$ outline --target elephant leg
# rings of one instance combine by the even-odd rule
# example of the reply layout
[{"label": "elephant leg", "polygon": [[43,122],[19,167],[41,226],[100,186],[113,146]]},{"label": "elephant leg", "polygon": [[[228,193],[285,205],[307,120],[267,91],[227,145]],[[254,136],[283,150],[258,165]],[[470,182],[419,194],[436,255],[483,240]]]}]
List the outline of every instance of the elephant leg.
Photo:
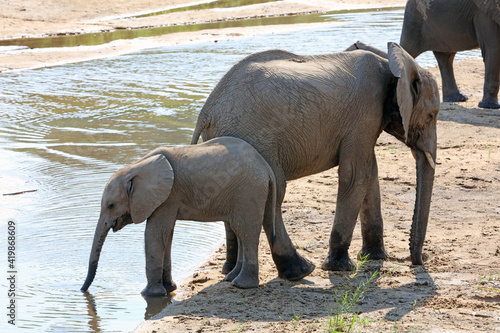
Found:
[{"label": "elephant leg", "polygon": [[[231,281],[233,285],[239,288],[249,288],[258,287],[259,283],[258,252],[259,239],[262,227],[266,202],[266,197],[254,197],[261,193],[260,188],[252,188],[246,187],[246,193],[233,205],[232,219],[228,224],[236,235],[238,242],[238,254],[237,263],[234,269],[225,278],[226,281]],[[267,180],[265,184],[267,187]]]},{"label": "elephant leg", "polygon": [[238,260],[237,264],[233,270],[226,276],[226,281],[231,281],[234,286],[244,289],[258,287],[259,283],[258,250],[259,237],[261,228],[260,225],[256,228],[253,224],[252,227],[241,229],[237,229],[236,233],[239,240],[238,245],[239,245]]},{"label": "elephant leg", "polygon": [[456,83],[453,66],[453,62],[456,52],[439,52],[435,51],[433,52],[438,63],[441,75],[442,80],[443,102],[461,102],[465,101],[469,98],[459,90]]},{"label": "elephant leg", "polygon": [[231,229],[228,223],[225,222],[226,244],[226,260],[224,264],[222,269],[222,273],[225,274],[231,272],[236,265],[238,254],[238,243],[237,238],[235,234]]},{"label": "elephant leg", "polygon": [[243,258],[242,249],[240,242],[237,238],[233,231],[231,230],[235,236],[238,250],[237,256],[237,260],[235,261],[234,266],[227,274],[224,279],[224,281],[227,281],[232,282],[239,274],[241,270],[242,266],[242,262]]},{"label": "elephant leg", "polygon": [[[171,244],[171,237],[176,217],[177,210],[168,208],[168,205],[161,205],[148,219],[146,223],[145,236],[146,273],[147,281],[147,287],[140,293],[145,296],[165,296],[168,294],[164,284],[165,271],[167,277],[170,276],[171,267],[163,267],[165,262],[170,262],[170,249],[165,246]],[[170,238],[170,242],[166,241]],[[166,255],[168,258],[164,259]]]},{"label": "elephant leg", "polygon": [[381,211],[381,207],[380,192],[378,176],[378,169],[375,155],[374,153],[373,158],[372,170],[370,176],[369,183],[366,195],[362,203],[360,212],[361,228],[363,243],[362,249],[359,254],[362,256],[368,255],[370,260],[382,260],[387,258],[387,254],[385,250],[383,238],[383,221]]},{"label": "elephant leg", "polygon": [[[162,283],[167,292],[168,293],[173,291],[177,289],[177,285],[175,283],[172,278],[171,269],[171,249],[173,237],[174,227],[172,229],[166,236],[165,243],[165,252],[164,257],[163,272]],[[175,226],[175,220],[174,223]]]},{"label": "elephant leg", "polygon": [[232,285],[233,285],[239,288],[251,288],[258,287],[259,283],[259,275],[258,252],[258,244],[259,240],[260,228],[259,228],[257,233],[251,233],[254,235],[250,236],[248,232],[244,235],[246,239],[240,243],[241,247],[241,268],[238,275],[232,281]]},{"label": "elephant leg", "polygon": [[[338,172],[339,176],[339,184],[335,216],[329,243],[329,252],[322,265],[322,270],[340,271],[355,270],[355,265],[349,257],[348,252],[357,218],[360,211],[363,200],[366,195],[367,185],[370,177],[368,173],[371,169],[371,165],[367,168],[360,165],[365,163],[357,161],[341,161]],[[360,152],[354,156],[364,156]]]},{"label": "elephant leg", "polygon": [[481,49],[485,66],[485,73],[483,97],[478,107],[485,108],[496,109],[500,108],[500,105],[498,101],[498,96],[500,84],[500,26],[483,14],[480,19],[475,21],[475,27],[479,45]]},{"label": "elephant leg", "polygon": [[[273,260],[277,268],[279,277],[285,279],[292,281],[299,280],[308,275],[315,269],[314,264],[300,255],[296,250],[292,243],[284,225],[281,206],[285,195],[286,187],[286,180],[282,171],[274,170],[276,181],[277,196],[276,201],[276,206],[272,207],[267,202],[263,225],[268,241],[271,246],[271,251]],[[273,225],[274,227],[274,235],[273,232]]]}]

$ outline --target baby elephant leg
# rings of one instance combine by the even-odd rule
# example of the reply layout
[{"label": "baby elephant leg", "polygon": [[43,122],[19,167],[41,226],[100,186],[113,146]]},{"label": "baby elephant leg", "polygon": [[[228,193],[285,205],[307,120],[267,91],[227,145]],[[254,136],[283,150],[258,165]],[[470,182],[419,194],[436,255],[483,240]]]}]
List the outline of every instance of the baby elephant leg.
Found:
[{"label": "baby elephant leg", "polygon": [[226,233],[226,260],[224,264],[222,269],[222,273],[226,274],[230,272],[235,268],[237,261],[238,248],[238,244],[237,237],[231,229],[228,222],[224,222]]},{"label": "baby elephant leg", "polygon": [[242,267],[243,256],[241,243],[240,242],[238,238],[234,235],[236,239],[237,249],[237,253],[236,260],[233,267],[227,274],[224,279],[224,281],[227,281],[231,282],[240,274]]},{"label": "baby elephant leg", "polygon": [[163,274],[162,283],[168,294],[169,293],[177,289],[177,285],[175,283],[172,278],[171,269],[171,250],[173,235],[174,230],[173,229],[167,234],[165,238],[165,250],[163,270]]},{"label": "baby elephant leg", "polygon": [[145,238],[146,267],[147,285],[145,289],[140,293],[144,296],[167,296],[169,292],[175,290],[176,287],[172,280],[171,273],[171,247],[173,231],[176,219],[176,214],[177,210],[170,207],[164,204],[159,207],[148,219],[146,223]]},{"label": "baby elephant leg", "polygon": [[258,251],[258,247],[263,218],[264,204],[261,209],[254,209],[250,213],[248,203],[252,201],[247,201],[246,208],[236,208],[242,213],[230,222],[231,228],[235,233],[238,240],[238,256],[236,265],[230,273],[229,272],[224,280],[231,281],[233,285],[239,288],[251,288],[258,287],[259,283]]}]

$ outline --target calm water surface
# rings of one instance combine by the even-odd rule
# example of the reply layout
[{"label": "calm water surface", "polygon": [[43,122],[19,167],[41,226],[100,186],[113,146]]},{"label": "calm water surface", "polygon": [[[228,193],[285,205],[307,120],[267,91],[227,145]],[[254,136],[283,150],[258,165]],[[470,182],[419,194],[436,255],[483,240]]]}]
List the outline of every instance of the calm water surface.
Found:
[{"label": "calm water surface", "polygon": [[[144,224],[130,225],[116,234],[110,233],[104,246],[97,275],[87,295],[78,291],[85,278],[92,237],[98,217],[102,190],[112,173],[160,145],[182,145],[188,143],[199,111],[215,84],[232,65],[250,53],[273,48],[280,48],[303,54],[327,53],[343,50],[358,39],[385,50],[387,41],[399,41],[403,10],[348,14],[326,15],[325,20],[333,22],[322,27],[292,32],[275,33],[238,40],[157,49],[108,59],[0,75],[0,180],[5,193],[29,190],[37,191],[13,196],[0,196],[1,248],[6,259],[7,220],[16,221],[17,315],[17,327],[22,331],[47,332],[120,332],[133,330],[141,321],[157,313],[171,301],[167,298],[147,300],[139,295],[146,282],[144,267],[143,238]],[[179,221],[175,230],[173,250],[173,273],[175,281],[180,282],[218,245],[223,242],[223,225],[219,223],[203,223]],[[3,260],[1,288],[2,309],[7,307],[7,262]],[[417,59],[424,67],[435,66],[432,54],[426,54]],[[0,331],[12,331],[3,312]],[[481,56],[478,51],[462,53],[457,59]]]}]

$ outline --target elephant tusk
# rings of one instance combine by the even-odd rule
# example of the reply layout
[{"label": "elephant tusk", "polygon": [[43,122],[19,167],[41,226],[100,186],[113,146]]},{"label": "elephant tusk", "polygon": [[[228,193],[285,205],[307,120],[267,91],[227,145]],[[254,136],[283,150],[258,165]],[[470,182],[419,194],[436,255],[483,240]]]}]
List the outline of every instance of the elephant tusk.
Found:
[{"label": "elephant tusk", "polygon": [[415,160],[417,159],[416,153],[414,149],[411,149],[412,154]]},{"label": "elephant tusk", "polygon": [[436,166],[436,164],[431,154],[431,153],[426,151],[425,154],[428,161],[430,165],[434,170]]}]

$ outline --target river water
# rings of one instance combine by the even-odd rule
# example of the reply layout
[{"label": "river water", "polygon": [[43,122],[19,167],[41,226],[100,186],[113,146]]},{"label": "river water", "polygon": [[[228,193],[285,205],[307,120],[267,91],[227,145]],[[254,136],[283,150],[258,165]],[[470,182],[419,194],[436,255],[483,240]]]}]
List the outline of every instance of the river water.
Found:
[{"label": "river water", "polygon": [[[46,332],[121,332],[133,330],[141,321],[157,313],[170,302],[169,298],[145,299],[139,295],[145,284],[143,238],[144,224],[130,225],[117,233],[110,233],[103,248],[97,275],[87,295],[78,291],[85,278],[92,237],[99,213],[101,195],[105,184],[113,172],[160,145],[182,145],[188,143],[199,111],[215,84],[232,65],[250,53],[273,48],[280,48],[302,54],[317,54],[341,51],[359,39],[382,49],[386,49],[386,41],[399,41],[403,11],[396,10],[350,13],[324,14],[321,19],[331,24],[293,31],[268,34],[243,39],[161,48],[105,59],[48,68],[0,74],[0,176],[3,192],[0,198],[1,248],[4,255],[0,294],[3,310],[8,305],[7,220],[16,222],[16,326],[23,331]],[[205,260],[210,252],[224,241],[223,224],[179,221],[175,229],[172,259],[174,281],[180,282]],[[0,323],[0,332],[13,331],[4,310]],[[423,67],[435,66],[431,53],[417,58]],[[474,51],[460,54],[457,59],[478,58],[481,53]],[[21,191],[33,191],[15,195],[4,195]]]}]

